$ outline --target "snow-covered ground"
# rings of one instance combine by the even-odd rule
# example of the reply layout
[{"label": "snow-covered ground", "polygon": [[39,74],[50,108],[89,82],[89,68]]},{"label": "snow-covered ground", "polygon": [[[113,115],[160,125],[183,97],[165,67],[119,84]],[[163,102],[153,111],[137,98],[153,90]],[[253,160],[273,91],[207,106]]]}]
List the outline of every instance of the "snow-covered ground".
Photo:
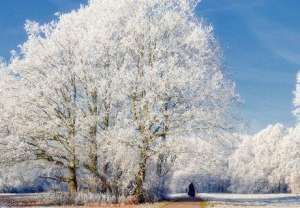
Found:
[{"label": "snow-covered ground", "polygon": [[[295,206],[295,205],[300,207],[300,194],[229,194],[219,193],[215,194],[207,193],[199,193],[201,194],[197,194],[197,199],[212,202],[213,202],[236,205],[236,206],[240,205],[249,206],[260,206],[273,205],[278,207]],[[187,194],[183,193],[185,194],[171,194],[167,196],[167,200],[183,201],[187,199],[188,199]]]}]

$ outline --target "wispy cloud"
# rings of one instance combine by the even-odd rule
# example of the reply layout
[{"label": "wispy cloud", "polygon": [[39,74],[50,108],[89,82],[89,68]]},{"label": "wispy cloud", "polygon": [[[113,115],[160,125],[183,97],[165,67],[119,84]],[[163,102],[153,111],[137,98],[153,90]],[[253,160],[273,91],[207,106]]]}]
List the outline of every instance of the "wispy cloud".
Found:
[{"label": "wispy cloud", "polygon": [[241,96],[245,102],[243,106],[243,113],[250,122],[251,128],[255,130],[262,128],[270,123],[279,122],[289,125],[294,121],[291,113],[293,92],[295,85],[295,77],[296,73],[300,68],[300,36],[299,11],[300,1],[295,1],[253,0],[249,1],[243,0],[203,0],[199,8],[199,15],[202,16],[214,25],[217,37],[223,47],[225,58],[227,68],[231,70]]},{"label": "wispy cloud", "polygon": [[[78,7],[78,0],[46,0],[53,5],[54,5],[58,8],[69,9],[73,9]],[[88,1],[86,0],[84,1],[80,1],[84,3],[85,3]]]},{"label": "wispy cloud", "polygon": [[252,26],[252,31],[257,37],[260,41],[261,45],[265,46],[267,48],[273,53],[278,56],[284,59],[288,62],[295,64],[300,65],[300,34],[299,36],[300,31],[296,28],[291,28],[286,26],[282,23],[274,22],[270,22],[262,17],[257,17],[252,19],[250,23]]},{"label": "wispy cloud", "polygon": [[261,46],[262,46],[269,50],[275,55],[286,60],[288,62],[295,64],[300,65],[300,28],[299,24],[292,24],[294,20],[300,18],[297,16],[290,15],[298,4],[296,1],[293,3],[289,2],[288,4],[280,3],[274,4],[274,1],[265,1],[266,5],[259,5],[263,7],[258,7],[258,10],[248,9],[239,10],[240,13],[244,18],[250,31],[255,35]]},{"label": "wispy cloud", "polygon": [[[244,2],[246,1],[236,0],[203,0],[200,2],[203,2],[199,5],[199,9],[200,7],[202,13],[212,13],[228,11],[232,12],[233,11],[240,11],[246,9],[252,9],[256,7],[260,6],[264,4],[264,0],[257,0],[247,1],[247,3]],[[207,4],[205,3],[209,3],[214,5],[208,8],[202,9],[202,4]]]}]

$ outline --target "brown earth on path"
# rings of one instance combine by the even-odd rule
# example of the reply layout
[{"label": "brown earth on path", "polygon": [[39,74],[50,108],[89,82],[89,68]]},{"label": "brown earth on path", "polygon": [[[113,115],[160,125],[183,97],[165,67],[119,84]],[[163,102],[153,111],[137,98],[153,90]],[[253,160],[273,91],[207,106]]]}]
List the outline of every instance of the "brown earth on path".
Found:
[{"label": "brown earth on path", "polygon": [[[165,202],[150,204],[130,205],[120,205],[122,204],[116,205],[102,205],[92,204],[84,206],[81,207],[84,208],[207,208],[214,207],[211,203],[205,202],[194,202],[188,201],[186,202]],[[75,208],[72,206],[61,206],[64,208]]]},{"label": "brown earth on path", "polygon": [[197,202],[173,202],[167,203],[163,206],[160,207],[163,208],[206,208],[213,207],[213,205],[208,202],[202,202],[204,201],[200,202],[199,201]]}]

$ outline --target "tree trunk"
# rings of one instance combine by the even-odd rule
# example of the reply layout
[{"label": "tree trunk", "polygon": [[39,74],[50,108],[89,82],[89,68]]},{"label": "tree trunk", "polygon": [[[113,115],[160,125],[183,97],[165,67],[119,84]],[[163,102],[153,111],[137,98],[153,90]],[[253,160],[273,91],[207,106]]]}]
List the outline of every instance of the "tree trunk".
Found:
[{"label": "tree trunk", "polygon": [[[107,180],[106,176],[100,173],[98,169],[98,161],[97,148],[96,135],[91,135],[92,138],[93,136],[93,140],[91,144],[89,157],[89,161],[85,166],[93,175],[97,181],[97,183],[100,183],[101,185],[101,192],[111,192],[111,188],[110,185]],[[95,185],[95,188],[91,191],[96,192],[97,192],[97,188]]]},{"label": "tree trunk", "polygon": [[68,184],[68,192],[72,194],[77,192],[78,188],[77,180],[76,169],[75,164],[73,165],[71,164],[68,169],[69,173],[69,177],[67,182]]},{"label": "tree trunk", "polygon": [[91,192],[97,193],[97,188],[99,181],[98,177],[97,176],[98,163],[97,146],[96,135],[97,137],[97,124],[95,121],[95,125],[90,127],[90,134],[91,140],[89,156],[89,160],[88,168],[93,175],[96,181],[94,182],[97,184],[92,184],[93,188],[92,186]]},{"label": "tree trunk", "polygon": [[68,179],[68,189],[69,193],[76,193],[78,189],[77,174],[77,164],[76,147],[76,143],[75,139],[76,135],[76,106],[77,93],[76,78],[74,74],[73,74],[71,78],[72,94],[71,92],[72,97],[71,104],[72,107],[68,109],[70,122],[69,125],[69,131],[68,135],[69,139],[68,141],[70,146],[70,155],[68,167],[69,174]]},{"label": "tree trunk", "polygon": [[[73,125],[73,129],[71,130],[69,134],[70,138],[70,142],[71,156],[69,160],[68,168],[69,174],[67,182],[68,182],[68,189],[69,193],[73,193],[77,192],[78,185],[77,182],[77,163],[75,145],[75,140],[74,142],[75,136],[75,125]],[[75,121],[74,122],[75,124]]]},{"label": "tree trunk", "polygon": [[[101,183],[101,192],[111,192],[111,189],[110,184],[109,184],[105,175],[100,173],[98,169],[98,153],[97,135],[97,124],[95,121],[95,125],[90,128],[90,132],[91,142],[90,147],[89,160],[87,164],[85,166],[93,175],[97,181],[97,183]],[[97,193],[97,189],[96,185],[92,191]]]},{"label": "tree trunk", "polygon": [[144,187],[143,188],[146,175],[147,155],[146,157],[145,152],[143,149],[141,152],[141,160],[139,164],[139,168],[138,172],[136,176],[136,186],[134,191],[134,195],[137,199],[139,203],[141,203],[145,202],[145,198]]}]

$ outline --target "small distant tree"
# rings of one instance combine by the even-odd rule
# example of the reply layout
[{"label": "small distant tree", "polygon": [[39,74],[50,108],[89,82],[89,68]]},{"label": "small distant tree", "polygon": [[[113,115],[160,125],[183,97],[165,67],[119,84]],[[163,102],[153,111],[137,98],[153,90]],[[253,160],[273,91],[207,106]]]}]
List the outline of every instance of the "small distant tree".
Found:
[{"label": "small distant tree", "polygon": [[296,117],[299,118],[300,110],[300,72],[298,72],[296,80],[296,88],[294,92],[294,98],[293,103],[295,108],[293,112]]}]

